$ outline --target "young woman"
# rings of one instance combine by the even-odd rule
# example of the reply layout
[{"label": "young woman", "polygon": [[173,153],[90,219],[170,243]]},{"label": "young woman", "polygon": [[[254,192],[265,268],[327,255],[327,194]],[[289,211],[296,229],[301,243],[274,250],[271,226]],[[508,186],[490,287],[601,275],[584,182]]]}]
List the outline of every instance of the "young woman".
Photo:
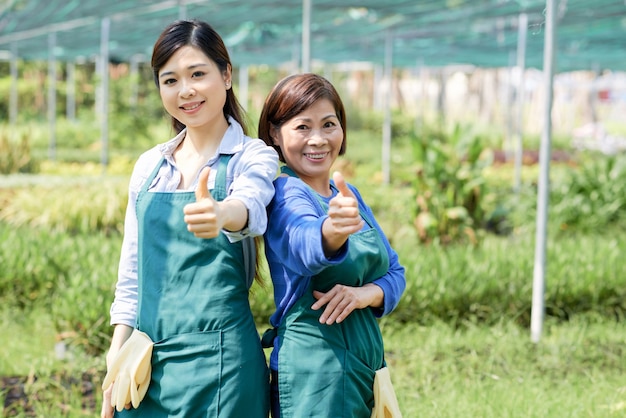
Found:
[{"label": "young woman", "polygon": [[[266,99],[259,121],[259,137],[278,151],[282,174],[275,181],[275,196],[268,208],[269,227],[264,236],[266,254],[274,287],[276,310],[270,319],[275,335],[270,361],[272,376],[272,416],[276,418],[311,416],[339,418],[370,417],[374,405],[373,386],[375,371],[384,366],[384,347],[376,317],[388,314],[396,307],[405,288],[404,270],[370,209],[353,186],[347,184],[340,173],[331,174],[332,163],[346,151],[346,118],[343,104],[334,87],[324,78],[314,74],[288,76],[277,84]],[[266,334],[265,343],[272,339],[272,334]]]},{"label": "young woman", "polygon": [[[255,268],[253,237],[263,235],[267,225],[266,207],[275,192],[272,183],[278,168],[277,154],[260,140],[246,136],[242,111],[232,89],[232,67],[227,50],[220,36],[206,23],[198,21],[177,21],[164,30],[154,45],[152,60],[154,78],[165,109],[170,114],[176,137],[147,151],[138,159],[131,177],[118,281],[111,309],[111,324],[115,326],[107,362],[102,417],[111,417],[116,409],[120,416],[165,417],[267,417],[269,409],[268,370],[249,305],[248,294]],[[138,352],[136,346],[120,351],[131,335],[146,335],[153,344],[149,365],[151,369],[149,384],[138,389],[148,391],[141,402],[131,402],[121,391],[128,385],[129,375],[119,372],[120,365]],[[137,399],[137,382],[131,382],[130,390]]]}]

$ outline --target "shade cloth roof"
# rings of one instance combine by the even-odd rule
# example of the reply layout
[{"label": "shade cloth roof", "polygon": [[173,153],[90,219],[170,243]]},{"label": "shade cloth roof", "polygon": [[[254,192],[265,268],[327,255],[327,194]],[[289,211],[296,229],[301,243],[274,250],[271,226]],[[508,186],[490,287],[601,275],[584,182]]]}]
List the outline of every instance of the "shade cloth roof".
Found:
[{"label": "shade cloth roof", "polygon": [[[199,18],[212,24],[225,39],[235,65],[278,64],[299,59],[302,48],[303,4],[302,0],[179,0],[159,1],[147,0],[121,1],[99,0],[5,0],[0,7],[0,50],[11,51],[26,60],[48,60],[51,33],[55,33],[54,54],[58,60],[90,59],[99,53],[103,17],[110,17],[109,57],[125,62],[138,53],[149,59],[153,43],[164,26],[179,17]],[[311,0],[310,59],[332,63],[358,61],[384,63],[386,38],[393,39],[393,65],[397,67],[440,66],[466,64],[484,67],[510,66],[518,44],[519,15],[524,13],[528,19],[526,67],[542,68],[543,64],[545,0]],[[582,69],[626,69],[626,0],[560,0],[558,8],[556,72]]]}]

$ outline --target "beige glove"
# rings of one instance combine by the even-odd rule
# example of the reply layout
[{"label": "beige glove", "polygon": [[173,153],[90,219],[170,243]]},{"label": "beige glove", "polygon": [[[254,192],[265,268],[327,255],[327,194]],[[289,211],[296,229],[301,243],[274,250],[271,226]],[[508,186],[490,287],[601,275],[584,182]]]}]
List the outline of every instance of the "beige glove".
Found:
[{"label": "beige glove", "polygon": [[375,405],[372,411],[371,418],[401,418],[402,416],[393,386],[391,381],[389,369],[386,366],[376,371],[373,388],[374,392],[374,399]]},{"label": "beige glove", "polygon": [[136,329],[134,329],[128,340],[124,343],[115,357],[107,372],[102,385],[104,391],[113,385],[111,396],[111,406],[115,407],[119,413],[126,405],[132,403],[133,408],[137,408],[139,404],[147,392],[150,381],[151,373],[151,359],[153,344],[148,335]]}]

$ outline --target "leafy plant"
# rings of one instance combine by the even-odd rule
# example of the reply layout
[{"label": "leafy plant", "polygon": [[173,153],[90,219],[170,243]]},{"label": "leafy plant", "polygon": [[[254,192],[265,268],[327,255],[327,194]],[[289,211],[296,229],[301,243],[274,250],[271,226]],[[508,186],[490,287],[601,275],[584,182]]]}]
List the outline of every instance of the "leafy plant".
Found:
[{"label": "leafy plant", "polygon": [[558,186],[552,194],[554,205],[553,214],[562,229],[568,229],[575,228],[587,230],[614,224],[626,217],[626,190],[623,186],[626,182],[626,156],[618,155],[592,159],[579,170],[573,171],[570,181]]},{"label": "leafy plant", "polygon": [[[591,158],[584,160],[579,167],[571,167],[566,171],[561,172],[558,181],[551,181],[548,208],[548,214],[549,226],[556,231],[589,231],[600,230],[610,227],[620,227],[626,217],[626,190],[623,186],[626,181],[626,156],[622,155],[608,156],[596,155]],[[511,217],[516,225],[533,225],[536,214],[536,191],[534,187],[524,187],[516,198],[514,204],[510,205],[512,209]]]},{"label": "leafy plant", "polygon": [[46,184],[17,189],[13,191],[10,199],[4,206],[0,212],[0,219],[14,226],[23,226],[42,227],[48,230],[65,231],[72,233],[91,233],[102,231],[109,233],[122,231],[127,195],[126,196],[127,179],[102,181],[100,176],[85,176],[79,179],[64,179],[64,183],[60,186],[50,179]]},{"label": "leafy plant", "polygon": [[7,131],[0,131],[0,174],[36,172],[37,163],[32,157],[28,135],[23,132],[17,141],[11,139]]},{"label": "leafy plant", "polygon": [[424,125],[413,140],[414,152],[418,165],[415,181],[417,212],[414,224],[417,230],[420,241],[426,243],[434,241],[443,243],[462,242],[478,243],[477,231],[485,221],[485,201],[487,186],[481,171],[491,164],[484,143],[484,138],[475,134],[469,129],[456,124],[449,134],[438,128],[428,127]]}]

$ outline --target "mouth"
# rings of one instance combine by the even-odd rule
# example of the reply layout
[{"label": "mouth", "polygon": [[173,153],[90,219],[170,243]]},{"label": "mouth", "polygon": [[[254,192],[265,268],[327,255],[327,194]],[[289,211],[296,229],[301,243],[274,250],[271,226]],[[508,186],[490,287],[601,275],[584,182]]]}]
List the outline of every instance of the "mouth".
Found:
[{"label": "mouth", "polygon": [[179,107],[181,109],[184,111],[192,111],[196,109],[201,106],[204,102],[196,102],[196,103],[184,105]]},{"label": "mouth", "polygon": [[330,154],[328,152],[324,152],[322,153],[305,153],[304,155],[307,159],[314,160],[322,160]]}]

